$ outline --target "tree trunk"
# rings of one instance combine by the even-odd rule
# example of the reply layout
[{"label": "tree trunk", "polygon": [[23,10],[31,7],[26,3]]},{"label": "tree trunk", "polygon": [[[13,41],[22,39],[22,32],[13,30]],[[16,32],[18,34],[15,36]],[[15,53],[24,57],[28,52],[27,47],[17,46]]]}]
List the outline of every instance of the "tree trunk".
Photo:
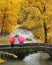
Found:
[{"label": "tree trunk", "polygon": [[45,43],[47,43],[47,34],[46,23],[44,21],[43,25],[44,23],[44,27],[45,39]]},{"label": "tree trunk", "polygon": [[3,35],[3,31],[5,20],[6,16],[4,11],[2,23],[1,32],[1,37]]}]

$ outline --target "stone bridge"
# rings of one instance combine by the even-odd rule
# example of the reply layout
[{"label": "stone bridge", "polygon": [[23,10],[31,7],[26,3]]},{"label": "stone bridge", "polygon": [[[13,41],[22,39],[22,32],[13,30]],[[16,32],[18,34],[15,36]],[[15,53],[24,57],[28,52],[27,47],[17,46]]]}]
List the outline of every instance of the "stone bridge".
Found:
[{"label": "stone bridge", "polygon": [[24,56],[28,56],[27,55],[37,52],[36,53],[39,51],[42,51],[46,53],[48,53],[52,58],[52,45],[47,43],[26,43],[20,46],[19,44],[14,44],[14,47],[11,47],[10,43],[9,45],[0,45],[0,51],[5,52],[13,53],[14,54],[18,56],[18,58],[22,59],[26,57]]}]

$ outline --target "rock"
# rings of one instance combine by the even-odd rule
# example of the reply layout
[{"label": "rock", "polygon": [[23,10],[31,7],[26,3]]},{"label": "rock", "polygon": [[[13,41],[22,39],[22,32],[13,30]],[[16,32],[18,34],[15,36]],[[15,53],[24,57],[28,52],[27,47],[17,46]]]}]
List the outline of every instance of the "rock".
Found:
[{"label": "rock", "polygon": [[33,40],[31,38],[27,38],[24,40],[31,41]]},{"label": "rock", "polygon": [[14,37],[18,37],[20,35],[16,34]]}]

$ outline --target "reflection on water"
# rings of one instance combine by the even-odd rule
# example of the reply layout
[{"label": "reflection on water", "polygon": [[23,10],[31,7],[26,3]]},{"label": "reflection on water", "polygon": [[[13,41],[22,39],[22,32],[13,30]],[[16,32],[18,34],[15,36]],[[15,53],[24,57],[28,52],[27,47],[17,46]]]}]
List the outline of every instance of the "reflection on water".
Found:
[{"label": "reflection on water", "polygon": [[[35,53],[37,54],[34,54],[27,56],[24,60],[20,61],[7,61],[6,63],[2,64],[0,64],[1,65],[52,65],[52,61],[50,61],[40,58],[42,57],[40,53]],[[46,54],[46,56],[47,56],[47,55]]]}]

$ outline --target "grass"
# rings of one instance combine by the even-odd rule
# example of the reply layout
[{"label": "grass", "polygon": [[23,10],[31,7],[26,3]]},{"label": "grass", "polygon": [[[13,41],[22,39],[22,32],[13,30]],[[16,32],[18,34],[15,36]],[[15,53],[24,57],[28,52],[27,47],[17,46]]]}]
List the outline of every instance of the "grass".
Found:
[{"label": "grass", "polygon": [[0,44],[8,44],[9,43],[8,39],[0,39]]}]

